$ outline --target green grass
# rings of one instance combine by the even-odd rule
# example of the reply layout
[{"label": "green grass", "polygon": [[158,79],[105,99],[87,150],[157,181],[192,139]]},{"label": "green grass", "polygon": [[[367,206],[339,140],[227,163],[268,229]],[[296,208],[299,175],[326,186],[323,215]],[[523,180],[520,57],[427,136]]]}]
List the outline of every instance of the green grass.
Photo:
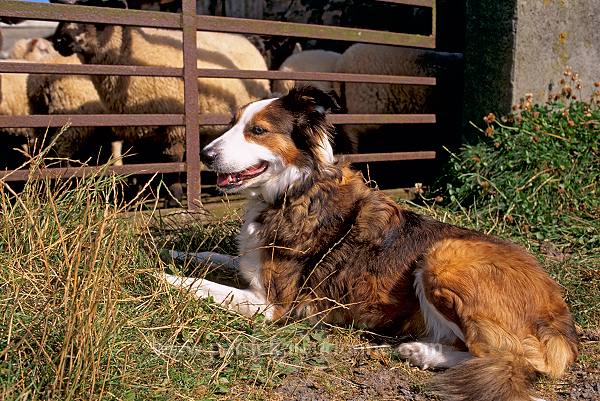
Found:
[{"label": "green grass", "polygon": [[510,225],[514,234],[535,241],[549,241],[559,248],[574,252],[581,248],[592,252],[600,249],[600,231],[597,226],[600,215],[600,199],[598,193],[600,182],[600,151],[599,147],[600,129],[600,109],[585,102],[575,101],[566,103],[559,101],[543,105],[528,105],[517,114],[502,118],[502,122],[492,114],[486,117],[487,128],[481,130],[483,140],[473,145],[465,146],[459,153],[452,156],[443,190],[448,208],[455,211],[466,209],[474,211],[485,219],[495,221],[500,218]]}]

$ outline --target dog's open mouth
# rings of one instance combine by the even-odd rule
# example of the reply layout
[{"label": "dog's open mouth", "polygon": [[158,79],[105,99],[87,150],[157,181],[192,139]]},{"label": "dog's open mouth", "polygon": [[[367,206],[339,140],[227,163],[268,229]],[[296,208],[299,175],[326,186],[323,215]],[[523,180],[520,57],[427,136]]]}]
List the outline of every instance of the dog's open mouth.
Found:
[{"label": "dog's open mouth", "polygon": [[268,167],[268,162],[263,161],[246,169],[242,171],[233,173],[217,173],[217,187],[223,188],[241,185],[244,181],[258,176],[264,172]]}]

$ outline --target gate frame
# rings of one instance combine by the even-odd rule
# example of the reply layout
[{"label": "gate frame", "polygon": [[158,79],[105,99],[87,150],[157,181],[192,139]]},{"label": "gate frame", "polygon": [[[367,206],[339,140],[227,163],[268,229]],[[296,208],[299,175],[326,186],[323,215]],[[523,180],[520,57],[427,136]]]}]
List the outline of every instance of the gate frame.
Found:
[{"label": "gate frame", "polygon": [[[105,167],[85,167],[45,168],[33,174],[28,170],[16,170],[0,171],[0,181],[15,181],[46,177],[53,178],[80,177],[100,170],[119,174],[186,173],[188,210],[198,210],[201,206],[201,173],[199,125],[229,124],[230,116],[219,114],[198,114],[198,77],[254,79],[284,79],[417,85],[435,86],[437,78],[405,76],[365,74],[202,69],[197,68],[196,34],[198,30],[205,31],[282,36],[355,42],[434,49],[436,41],[436,0],[376,0],[384,2],[432,8],[432,32],[429,36],[353,28],[238,18],[196,15],[196,0],[182,0],[182,13],[175,13],[69,5],[20,2],[13,0],[3,0],[0,10],[0,17],[40,20],[66,21],[174,29],[182,30],[183,68],[152,66],[110,65],[69,65],[15,62],[0,62],[0,73],[38,73],[68,75],[114,75],[180,77],[184,82],[184,114],[141,114],[0,116],[0,128],[17,127],[28,128],[74,126],[133,126],[142,125],[165,126],[180,125],[186,128],[186,162],[137,164]],[[338,114],[327,117],[332,124],[373,124],[436,123],[436,114]],[[339,158],[352,163],[378,161],[435,159],[436,151],[418,151],[340,155]]]}]

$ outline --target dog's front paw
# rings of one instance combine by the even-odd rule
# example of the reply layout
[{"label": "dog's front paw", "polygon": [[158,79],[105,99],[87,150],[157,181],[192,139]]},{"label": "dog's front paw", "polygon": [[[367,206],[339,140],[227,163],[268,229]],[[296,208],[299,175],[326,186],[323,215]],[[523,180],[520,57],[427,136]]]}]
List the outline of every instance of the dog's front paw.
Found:
[{"label": "dog's front paw", "polygon": [[427,369],[432,366],[432,363],[440,352],[434,348],[441,345],[437,344],[430,344],[417,342],[403,343],[396,349],[402,358],[408,360],[411,364],[423,369]]}]

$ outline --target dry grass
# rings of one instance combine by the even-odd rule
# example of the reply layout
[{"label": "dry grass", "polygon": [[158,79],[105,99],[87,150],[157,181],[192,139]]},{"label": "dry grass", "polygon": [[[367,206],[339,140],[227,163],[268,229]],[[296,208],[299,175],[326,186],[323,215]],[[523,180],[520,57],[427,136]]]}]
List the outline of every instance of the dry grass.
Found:
[{"label": "dry grass", "polygon": [[141,302],[141,292],[149,300],[156,297],[156,290],[148,283],[143,283],[141,276],[155,266],[145,254],[138,251],[139,245],[126,222],[119,218],[120,207],[113,202],[117,178],[93,178],[57,183],[33,180],[17,195],[7,185],[0,189],[0,281],[2,288],[0,332],[2,399],[70,399],[105,394],[115,373],[113,363],[122,353],[118,333],[124,332],[128,324],[122,313],[130,304]]},{"label": "dry grass", "polygon": [[[160,260],[159,249],[166,246],[186,251],[210,250],[232,252],[240,218],[234,213],[206,224],[180,224],[181,219],[155,217],[159,214],[130,212],[135,206],[117,201],[122,178],[95,176],[59,182],[31,181],[17,194],[4,184],[0,192],[0,400],[80,400],[103,399],[145,400],[254,399],[288,399],[302,396],[315,399],[384,399],[431,399],[423,383],[431,375],[412,368],[396,358],[390,348],[373,348],[372,337],[348,328],[313,327],[304,322],[285,325],[267,323],[260,317],[249,319],[232,314],[209,302],[199,301],[167,287],[153,275],[161,269],[196,271],[197,275],[207,274],[206,266],[174,266]],[[581,255],[587,262],[580,264],[571,258],[550,263],[553,273],[566,288],[568,298],[581,325],[588,329],[598,323],[599,278],[594,275],[594,255]],[[420,209],[450,222],[501,232],[501,222],[469,220],[469,215],[451,214],[436,208]],[[581,361],[588,366],[598,365],[598,358],[585,352]]]},{"label": "dry grass", "polygon": [[121,178],[95,176],[65,181],[30,181],[17,193],[6,184],[0,188],[0,400],[179,399],[230,398],[239,383],[246,383],[259,395],[274,386],[288,373],[316,363],[327,342],[322,333],[305,324],[275,326],[264,322],[262,318],[249,319],[232,314],[208,302],[200,301],[165,286],[154,274],[161,269],[178,269],[182,266],[168,266],[159,259],[159,247],[175,244],[185,250],[205,249],[223,251],[232,247],[239,220],[225,218],[207,226],[198,224],[183,229],[163,219],[158,227],[152,213],[131,213],[132,205],[117,202]]}]

